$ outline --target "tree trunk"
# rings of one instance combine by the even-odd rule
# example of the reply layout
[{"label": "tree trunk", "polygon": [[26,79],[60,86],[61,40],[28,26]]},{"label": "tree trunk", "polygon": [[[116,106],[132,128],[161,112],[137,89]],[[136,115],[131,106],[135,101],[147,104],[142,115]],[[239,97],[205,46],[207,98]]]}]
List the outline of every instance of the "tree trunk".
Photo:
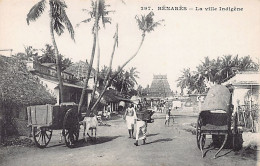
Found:
[{"label": "tree trunk", "polygon": [[112,64],[115,51],[115,48],[118,42],[118,24],[116,27],[116,31],[114,37],[114,42],[113,49],[110,59],[109,67],[105,77],[104,84],[105,82],[105,86],[102,92],[95,103],[92,107],[90,111],[90,112],[94,112],[93,111],[98,103],[99,103],[105,92],[110,83],[110,81],[108,79],[111,72]]},{"label": "tree trunk", "polygon": [[120,92],[122,95],[123,89],[123,87],[125,79],[123,79]]},{"label": "tree trunk", "polygon": [[[98,30],[96,35],[97,39],[97,56],[98,54],[97,61],[97,67],[95,75],[95,79],[96,77],[94,86],[91,96],[90,104],[91,104],[92,104],[94,99],[97,86],[98,82],[99,67],[100,59],[100,50],[99,39]],[[92,105],[90,105],[88,105],[90,106]]]},{"label": "tree trunk", "polygon": [[[87,71],[87,75],[85,81],[84,80],[84,85],[81,96],[78,108],[78,112],[80,115],[82,107],[84,102],[85,102],[86,93],[88,85],[89,77],[90,79],[90,74],[92,69],[94,57],[95,56],[96,40],[96,34],[98,30],[98,13],[99,15],[98,11],[100,10],[96,10],[95,17],[95,31],[93,35],[93,41],[92,52],[90,61],[89,66]],[[99,7],[99,0],[97,0],[96,3],[96,9],[100,8]],[[86,111],[87,113],[87,110]]]},{"label": "tree trunk", "polygon": [[109,67],[105,77],[104,83],[105,85],[108,80],[109,76],[111,72],[113,60],[113,57],[115,52],[115,48],[118,43],[118,23],[116,26],[116,31],[114,37],[114,42],[113,49],[110,59]]},{"label": "tree trunk", "polygon": [[4,137],[4,120],[5,116],[4,118],[4,112],[5,112],[3,104],[4,104],[3,101],[0,100],[0,144],[3,143]]},{"label": "tree trunk", "polygon": [[116,73],[111,79],[112,80],[117,76],[128,63],[137,55],[142,45],[145,38],[145,33],[142,34],[142,39],[140,44],[135,54],[126,61],[119,69]]},{"label": "tree trunk", "polygon": [[[54,31],[53,27],[54,21],[52,17],[52,13],[50,13],[50,25],[51,39],[54,47],[56,60],[57,74],[58,79],[59,83],[59,101],[58,105],[59,104],[63,102],[63,82],[61,74],[61,60],[58,50],[55,39],[53,30]],[[52,8],[51,4],[50,7]],[[52,11],[51,9],[50,11]]]},{"label": "tree trunk", "polygon": [[103,96],[105,92],[108,87],[109,83],[112,82],[112,81],[122,70],[138,53],[144,41],[145,37],[145,33],[142,34],[142,39],[140,44],[135,54],[128,59],[119,69],[113,77],[107,81],[107,82],[102,92],[93,106],[92,105],[91,112],[92,112],[100,101]]}]

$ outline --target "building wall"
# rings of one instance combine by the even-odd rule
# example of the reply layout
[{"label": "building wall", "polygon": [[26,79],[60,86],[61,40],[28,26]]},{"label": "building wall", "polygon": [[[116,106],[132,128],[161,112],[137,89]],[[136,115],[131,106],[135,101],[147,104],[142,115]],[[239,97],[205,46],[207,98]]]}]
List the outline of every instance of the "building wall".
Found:
[{"label": "building wall", "polygon": [[[37,63],[33,61],[34,62],[27,62],[27,69],[30,71],[37,71],[39,73],[55,78],[57,78],[57,73],[56,69],[51,67],[45,66],[41,64]],[[73,74],[66,72],[62,72],[61,75],[63,79],[69,81],[74,79],[74,78]]]}]

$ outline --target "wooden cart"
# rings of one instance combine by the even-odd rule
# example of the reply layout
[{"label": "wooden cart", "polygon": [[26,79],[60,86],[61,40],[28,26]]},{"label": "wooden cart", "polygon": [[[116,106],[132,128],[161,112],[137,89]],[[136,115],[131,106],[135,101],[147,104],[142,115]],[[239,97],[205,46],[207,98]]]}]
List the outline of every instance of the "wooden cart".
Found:
[{"label": "wooden cart", "polygon": [[224,86],[220,85],[214,85],[209,91],[202,106],[201,111],[198,117],[197,124],[196,135],[197,145],[201,152],[203,158],[205,154],[204,154],[203,150],[206,140],[206,135],[212,135],[213,145],[220,146],[220,147],[214,156],[215,159],[218,153],[222,150],[224,146],[228,144],[230,148],[231,146],[234,150],[238,150],[242,148],[242,133],[238,130],[237,121],[237,113],[233,113],[233,108],[231,102],[231,94],[228,88]]},{"label": "wooden cart", "polygon": [[37,147],[41,148],[45,148],[47,146],[51,139],[53,130],[57,130],[61,129],[62,131],[62,135],[63,135],[65,139],[65,143],[67,147],[74,147],[75,143],[78,141],[80,125],[79,126],[79,121],[80,117],[78,114],[78,107],[76,104],[72,104],[52,105],[46,104],[48,105],[41,105],[31,106],[27,107],[28,121],[28,125],[31,126],[32,130],[33,138]]}]

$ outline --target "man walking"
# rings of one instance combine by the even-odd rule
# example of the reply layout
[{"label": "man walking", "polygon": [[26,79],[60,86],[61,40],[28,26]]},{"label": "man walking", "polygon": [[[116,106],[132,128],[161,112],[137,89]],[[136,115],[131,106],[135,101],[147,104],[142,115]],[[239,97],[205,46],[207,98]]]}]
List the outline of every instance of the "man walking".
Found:
[{"label": "man walking", "polygon": [[[143,111],[142,113],[142,108],[141,104],[139,104],[137,105],[136,116],[136,142],[135,141],[134,145],[138,146],[138,140],[143,140],[143,144],[145,144],[146,138],[147,126],[147,122],[143,119],[144,115]],[[141,133],[143,134],[142,135],[140,138]],[[140,134],[140,130],[141,132]]]},{"label": "man walking", "polygon": [[124,116],[124,120],[126,120],[126,122],[129,134],[129,138],[133,138],[134,128],[134,124],[136,115],[134,107],[133,103],[132,105],[131,103],[130,107],[127,108]]},{"label": "man walking", "polygon": [[[165,126],[168,122],[168,126],[169,126],[171,115],[171,106],[168,101],[168,99],[165,104],[166,113]],[[173,121],[174,124],[174,119],[172,115]]]}]

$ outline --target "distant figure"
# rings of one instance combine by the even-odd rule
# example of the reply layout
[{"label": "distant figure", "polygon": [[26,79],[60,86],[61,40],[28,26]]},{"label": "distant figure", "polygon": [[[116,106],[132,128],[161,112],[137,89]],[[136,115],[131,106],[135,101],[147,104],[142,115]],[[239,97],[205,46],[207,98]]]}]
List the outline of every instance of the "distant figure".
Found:
[{"label": "distant figure", "polygon": [[106,109],[105,110],[104,115],[106,119],[110,119],[111,108],[110,105],[107,105]]},{"label": "distant figure", "polygon": [[[165,126],[167,122],[169,127],[169,125],[171,116],[171,106],[170,106],[168,101],[166,101],[165,105],[166,113]],[[172,115],[173,121],[174,124],[174,119]]]},{"label": "distant figure", "polygon": [[133,138],[134,128],[135,119],[136,113],[134,107],[134,106],[132,103],[131,106],[126,109],[124,117],[124,120],[126,120],[126,122],[129,134],[129,138]]},{"label": "distant figure", "polygon": [[162,114],[164,106],[164,105],[161,101],[160,103],[160,111]]},{"label": "distant figure", "polygon": [[165,125],[167,124],[168,121],[168,125],[169,127],[170,118],[171,114],[169,109],[167,112],[166,110],[166,114]]}]

